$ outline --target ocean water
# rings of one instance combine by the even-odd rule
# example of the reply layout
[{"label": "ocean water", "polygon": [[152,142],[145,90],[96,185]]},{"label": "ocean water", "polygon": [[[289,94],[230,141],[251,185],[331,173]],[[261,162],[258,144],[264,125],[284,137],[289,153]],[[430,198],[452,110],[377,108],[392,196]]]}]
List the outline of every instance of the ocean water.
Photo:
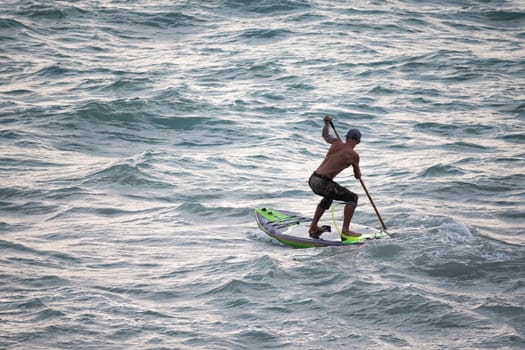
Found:
[{"label": "ocean water", "polygon": [[[393,1],[261,0],[167,1],[11,1],[0,1],[0,349],[524,349],[525,342],[525,4],[519,0]],[[265,206],[311,215],[319,199],[306,184],[328,148],[321,137],[322,117],[330,113],[340,134],[354,126],[364,133],[360,146],[362,176],[393,238],[345,248],[294,249],[280,244],[258,230],[253,217],[253,208]],[[379,228],[377,217],[359,184],[348,170],[337,178],[361,197],[354,221]],[[335,206],[340,220],[343,207]]]}]

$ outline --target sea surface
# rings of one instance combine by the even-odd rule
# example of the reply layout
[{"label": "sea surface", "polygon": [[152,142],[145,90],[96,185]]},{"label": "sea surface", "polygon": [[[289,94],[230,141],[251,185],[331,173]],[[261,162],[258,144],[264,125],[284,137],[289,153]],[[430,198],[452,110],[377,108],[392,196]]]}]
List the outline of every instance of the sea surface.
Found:
[{"label": "sea surface", "polygon": [[[122,0],[49,1],[1,0],[0,9],[0,349],[525,349],[525,3],[519,0],[395,1],[289,0],[133,1]],[[364,182],[393,238],[340,248],[295,249],[282,245],[259,230],[252,215],[255,207],[271,207],[311,216],[319,200],[306,183],[328,149],[321,133],[324,115],[332,115],[339,134],[358,127],[363,135],[359,151]],[[381,225],[359,182],[348,169],[336,179],[361,197],[353,222],[377,227]],[[342,205],[335,205],[338,220],[342,219]],[[327,213],[320,224],[332,224]]]}]

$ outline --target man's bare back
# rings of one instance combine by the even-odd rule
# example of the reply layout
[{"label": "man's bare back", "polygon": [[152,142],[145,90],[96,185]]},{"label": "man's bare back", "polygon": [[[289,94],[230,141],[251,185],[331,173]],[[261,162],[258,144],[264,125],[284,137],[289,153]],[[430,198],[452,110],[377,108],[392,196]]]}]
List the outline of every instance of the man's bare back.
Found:
[{"label": "man's bare back", "polygon": [[355,145],[350,143],[343,143],[338,140],[333,142],[323,161],[317,169],[316,172],[332,179],[336,177],[341,171],[351,166],[353,167],[355,177],[359,178],[360,174],[359,167],[359,155],[354,150]]},{"label": "man's bare back", "polygon": [[336,176],[343,170],[351,166],[353,167],[354,175],[358,180],[361,176],[359,162],[360,158],[358,154],[354,149],[356,145],[360,143],[360,134],[357,130],[359,134],[359,140],[347,139],[345,144],[341,140],[330,135],[328,129],[328,123],[332,122],[332,117],[327,116],[324,118],[325,124],[322,135],[325,141],[331,145],[323,161],[317,169],[316,172],[332,179]]}]

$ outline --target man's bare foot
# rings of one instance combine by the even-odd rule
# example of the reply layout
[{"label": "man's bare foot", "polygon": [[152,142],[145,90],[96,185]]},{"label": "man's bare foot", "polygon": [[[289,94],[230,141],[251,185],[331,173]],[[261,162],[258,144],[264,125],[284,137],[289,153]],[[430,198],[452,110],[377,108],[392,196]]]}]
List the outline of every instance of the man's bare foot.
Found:
[{"label": "man's bare foot", "polygon": [[315,239],[319,239],[321,234],[325,232],[329,232],[331,231],[331,227],[327,225],[320,226],[322,227],[317,226],[313,228],[311,227],[309,230],[309,235],[310,237]]},{"label": "man's bare foot", "polygon": [[350,230],[346,230],[341,232],[341,235],[343,239],[346,239],[347,236],[350,239],[354,238],[358,238],[362,235],[361,234]]}]

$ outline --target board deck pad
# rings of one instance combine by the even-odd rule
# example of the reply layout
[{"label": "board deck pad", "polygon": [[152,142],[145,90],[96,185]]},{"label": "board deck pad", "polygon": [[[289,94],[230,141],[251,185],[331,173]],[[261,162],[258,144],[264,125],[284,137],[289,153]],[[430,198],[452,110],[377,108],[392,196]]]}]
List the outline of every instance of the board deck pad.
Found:
[{"label": "board deck pad", "polygon": [[330,246],[343,246],[348,245],[361,244],[369,240],[380,239],[390,237],[385,231],[357,224],[351,224],[350,228],[351,230],[362,234],[362,236],[356,239],[342,241],[337,227],[331,227],[330,231],[326,228],[319,239],[311,238],[308,232],[311,221],[311,218],[298,215],[287,211],[277,210],[269,208],[257,208],[255,211],[255,218],[260,229],[270,236],[282,243],[298,248],[304,248]]}]

